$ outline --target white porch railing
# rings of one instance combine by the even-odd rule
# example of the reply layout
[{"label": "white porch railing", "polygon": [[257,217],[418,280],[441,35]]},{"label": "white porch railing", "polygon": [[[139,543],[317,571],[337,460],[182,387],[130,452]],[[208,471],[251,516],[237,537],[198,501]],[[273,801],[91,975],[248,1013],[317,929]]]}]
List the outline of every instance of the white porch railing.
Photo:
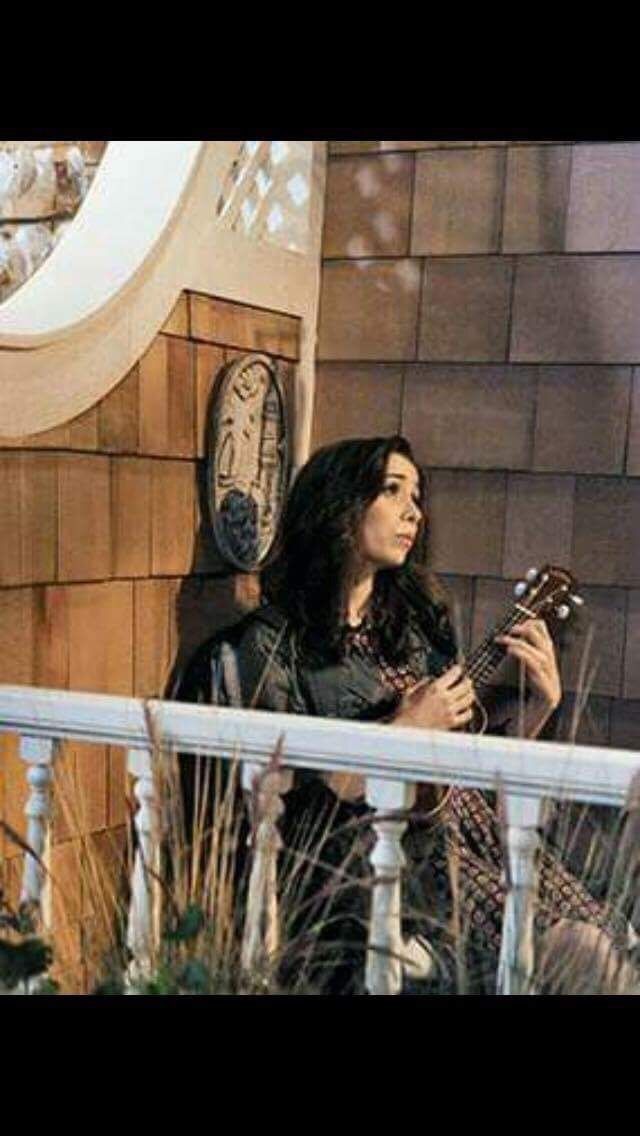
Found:
[{"label": "white porch railing", "polygon": [[[136,780],[138,846],[133,874],[128,941],[140,966],[149,955],[158,929],[153,910],[151,877],[146,868],[157,860],[157,838],[152,820],[155,804],[149,714],[154,724],[154,734],[166,748],[244,762],[243,785],[250,788],[256,768],[267,766],[279,746],[283,767],[363,774],[377,840],[371,856],[374,875],[366,984],[371,994],[393,994],[401,991],[403,946],[400,924],[403,820],[398,811],[410,805],[415,782],[452,783],[493,791],[499,783],[504,793],[509,887],[506,898],[497,992],[507,994],[532,991],[534,867],[541,801],[548,797],[615,806],[625,805],[633,778],[640,772],[640,752],[481,736],[236,709],[209,707],[26,687],[0,686],[0,731],[19,734],[31,792],[26,805],[29,844],[41,860],[47,845],[51,807],[50,785],[57,740],[72,739],[126,746],[130,772]],[[287,789],[286,781],[275,782],[266,796],[272,800],[257,838],[252,883],[256,883],[256,860],[263,879],[273,867],[278,847],[274,798]],[[273,946],[273,921],[249,901],[243,958],[249,966],[259,945],[257,927]],[[26,854],[22,898],[41,902],[47,921],[46,877],[37,859]]]}]

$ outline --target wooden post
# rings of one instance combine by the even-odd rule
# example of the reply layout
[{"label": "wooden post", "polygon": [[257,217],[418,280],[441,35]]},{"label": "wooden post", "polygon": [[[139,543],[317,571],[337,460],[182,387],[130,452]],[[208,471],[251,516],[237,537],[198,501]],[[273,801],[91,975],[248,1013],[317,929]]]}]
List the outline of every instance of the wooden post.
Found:
[{"label": "wooden post", "polygon": [[33,903],[37,906],[43,930],[51,930],[51,888],[48,868],[50,859],[51,784],[53,776],[54,743],[51,739],[22,736],[20,742],[20,756],[28,765],[27,778],[30,790],[25,810],[28,822],[26,842],[35,855],[26,852],[20,898],[20,903]]},{"label": "wooden post", "polygon": [[284,809],[282,795],[291,789],[293,772],[275,768],[266,770],[254,764],[242,763],[242,787],[251,794],[251,805],[254,822],[251,868],[241,954],[241,966],[248,975],[262,964],[274,958],[279,946],[280,937],[277,890],[277,856],[283,845],[277,822]]},{"label": "wooden post", "polygon": [[136,778],[134,792],[139,805],[134,820],[137,840],[131,886],[131,894],[127,932],[127,945],[133,956],[129,969],[129,981],[147,977],[152,971],[159,941],[160,898],[157,880],[160,864],[159,815],[150,752],[132,748],[128,753],[128,771]]},{"label": "wooden post", "polygon": [[377,811],[372,821],[377,839],[370,857],[374,872],[365,982],[368,993],[376,995],[398,994],[402,987],[402,965],[403,943],[401,931],[401,873],[406,861],[400,843],[407,824],[407,818],[402,816],[402,810],[410,809],[415,800],[415,786],[407,783],[368,778],[366,784],[366,800]]},{"label": "wooden post", "polygon": [[537,887],[537,876],[535,858],[539,843],[539,828],[542,799],[507,793],[504,798],[506,830],[506,852],[508,859],[509,886],[506,894],[497,984],[497,993],[507,995],[535,994],[533,980],[535,960],[534,953],[534,915]]}]

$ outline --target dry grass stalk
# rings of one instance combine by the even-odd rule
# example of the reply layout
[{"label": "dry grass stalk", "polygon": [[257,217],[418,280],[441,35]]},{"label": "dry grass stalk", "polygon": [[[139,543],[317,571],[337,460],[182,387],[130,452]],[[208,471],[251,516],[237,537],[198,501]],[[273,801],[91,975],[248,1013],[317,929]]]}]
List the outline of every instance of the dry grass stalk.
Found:
[{"label": "dry grass stalk", "polygon": [[[147,716],[156,798],[161,804],[155,819],[157,847],[162,851],[156,865],[147,865],[155,889],[156,951],[152,962],[159,978],[155,989],[175,989],[175,976],[196,962],[204,967],[206,992],[283,992],[278,979],[280,963],[287,960],[287,992],[321,992],[323,972],[330,976],[339,942],[318,949],[319,932],[332,930],[336,901],[350,892],[370,899],[371,879],[355,872],[351,852],[336,867],[323,861],[323,839],[331,821],[310,813],[300,817],[277,878],[281,943],[275,948],[273,901],[270,908],[272,963],[268,970],[246,975],[239,966],[247,879],[245,849],[239,845],[247,822],[239,805],[238,764],[199,757],[187,757],[193,776],[192,826],[187,832],[180,758],[164,746],[157,722],[149,712]],[[104,948],[123,970],[126,962],[123,944],[127,894],[87,830],[86,812],[75,773],[60,761],[55,768],[56,800],[71,836],[83,900],[83,965],[97,975]],[[601,897],[621,914],[638,907],[640,867],[640,793],[636,784],[616,829],[593,820],[588,807],[560,808],[555,841],[561,855],[574,856],[590,822],[593,831],[587,847],[581,850],[585,882],[592,885],[594,876],[607,881]],[[629,974],[607,940],[590,930],[580,938],[573,927],[560,926],[540,944],[535,980],[550,993],[597,993],[630,988]],[[439,960],[434,980],[422,985],[423,994],[451,993],[452,987],[460,994],[490,988],[496,958],[471,948],[473,935],[465,909],[458,865],[453,855],[450,865],[454,917],[446,929],[434,917],[404,904],[404,914],[419,918]],[[569,735],[574,742],[587,707],[596,664],[589,661],[594,635],[589,634],[584,648]],[[203,914],[195,934],[167,942],[166,931],[174,931],[191,908]],[[308,898],[313,873],[325,868],[330,880],[322,894]],[[58,908],[66,906],[62,881],[53,879]],[[518,721],[524,722],[524,686],[520,675]],[[273,875],[260,881],[263,896],[274,887]],[[273,760],[280,770],[280,753]],[[114,861],[122,852],[114,847]]]}]

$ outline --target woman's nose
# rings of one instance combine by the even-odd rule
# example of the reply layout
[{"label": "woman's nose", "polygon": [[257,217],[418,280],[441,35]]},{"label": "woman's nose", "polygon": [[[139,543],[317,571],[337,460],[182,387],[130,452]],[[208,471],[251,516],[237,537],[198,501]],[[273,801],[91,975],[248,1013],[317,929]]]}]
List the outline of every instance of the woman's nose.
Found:
[{"label": "woman's nose", "polygon": [[412,500],[407,502],[403,511],[403,519],[412,520],[416,525],[419,524],[422,514],[420,507]]}]

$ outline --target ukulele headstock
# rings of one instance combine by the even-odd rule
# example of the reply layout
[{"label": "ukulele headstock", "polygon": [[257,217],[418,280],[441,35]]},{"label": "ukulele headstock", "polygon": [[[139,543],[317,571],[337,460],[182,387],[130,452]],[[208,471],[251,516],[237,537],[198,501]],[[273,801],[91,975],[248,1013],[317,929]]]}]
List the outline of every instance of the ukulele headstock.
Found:
[{"label": "ukulele headstock", "polygon": [[584,599],[579,595],[575,578],[568,570],[552,565],[546,565],[539,569],[531,567],[524,578],[516,584],[514,590],[516,598],[514,606],[526,616],[539,617],[552,624],[565,622],[584,605]]}]

